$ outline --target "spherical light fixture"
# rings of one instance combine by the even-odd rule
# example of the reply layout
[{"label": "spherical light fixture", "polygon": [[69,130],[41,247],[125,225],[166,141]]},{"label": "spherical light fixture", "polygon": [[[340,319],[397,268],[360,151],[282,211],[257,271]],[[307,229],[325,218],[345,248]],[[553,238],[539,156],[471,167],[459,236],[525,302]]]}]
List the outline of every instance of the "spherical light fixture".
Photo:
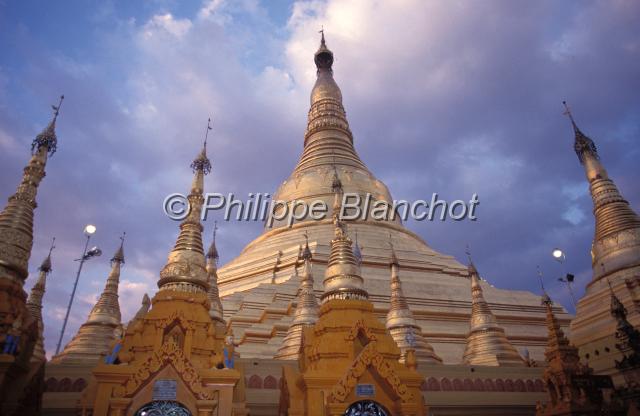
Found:
[{"label": "spherical light fixture", "polygon": [[96,231],[96,226],[92,225],[93,224],[88,224],[84,229],[84,233],[87,235],[91,235],[95,233]]}]

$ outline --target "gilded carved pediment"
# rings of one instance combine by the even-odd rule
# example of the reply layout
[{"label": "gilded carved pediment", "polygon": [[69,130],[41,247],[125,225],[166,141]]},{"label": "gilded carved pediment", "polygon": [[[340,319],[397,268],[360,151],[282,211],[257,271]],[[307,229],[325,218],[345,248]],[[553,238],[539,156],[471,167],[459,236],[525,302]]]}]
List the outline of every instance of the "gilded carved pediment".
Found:
[{"label": "gilded carved pediment", "polygon": [[364,335],[369,342],[378,340],[376,336],[366,324],[363,319],[359,319],[354,325],[349,332],[345,338],[346,341],[353,341],[358,338],[360,334]]},{"label": "gilded carved pediment", "polygon": [[399,377],[392,367],[376,349],[376,343],[372,342],[367,344],[343,377],[332,390],[329,399],[334,402],[343,402],[355,387],[359,379],[369,367],[376,371],[379,376],[385,380],[393,392],[404,403],[409,403],[413,402],[414,398],[405,384],[401,382]]},{"label": "gilded carved pediment", "polygon": [[168,365],[172,365],[183,381],[198,400],[213,400],[216,392],[204,386],[195,368],[192,364],[184,355],[181,349],[174,343],[170,341],[163,345],[159,351],[154,352],[124,384],[115,388],[114,393],[114,397],[132,397],[155,374]]}]

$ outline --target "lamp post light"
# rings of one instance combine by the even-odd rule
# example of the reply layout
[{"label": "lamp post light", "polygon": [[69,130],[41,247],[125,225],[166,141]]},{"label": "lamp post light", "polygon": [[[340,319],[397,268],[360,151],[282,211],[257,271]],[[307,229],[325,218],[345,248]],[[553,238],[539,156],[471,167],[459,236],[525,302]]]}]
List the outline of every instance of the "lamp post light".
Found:
[{"label": "lamp post light", "polygon": [[86,240],[82,255],[79,259],[75,260],[80,262],[77,272],[74,284],[67,308],[60,335],[56,348],[56,355],[59,353],[67,323],[79,280],[80,275],[84,262],[94,257],[100,256],[102,253],[98,247],[95,247],[88,249],[91,237],[96,231],[96,227],[89,223],[84,229],[84,233],[86,237]]},{"label": "lamp post light", "polygon": [[574,307],[574,311],[576,308],[576,302],[574,294],[572,289],[572,285],[571,285],[574,280],[574,275],[565,272],[565,267],[564,262],[566,258],[564,251],[559,248],[554,248],[552,251],[552,255],[554,259],[560,263],[562,272],[562,276],[557,279],[566,284],[569,290],[572,301]]}]

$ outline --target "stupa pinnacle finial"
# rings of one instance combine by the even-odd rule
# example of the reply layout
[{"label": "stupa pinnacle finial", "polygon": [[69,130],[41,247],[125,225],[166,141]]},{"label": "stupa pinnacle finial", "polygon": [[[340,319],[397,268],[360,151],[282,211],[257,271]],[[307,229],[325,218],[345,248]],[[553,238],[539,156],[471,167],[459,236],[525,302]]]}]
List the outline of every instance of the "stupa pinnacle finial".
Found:
[{"label": "stupa pinnacle finial", "polygon": [[466,244],[465,254],[467,255],[468,261],[468,271],[471,278],[473,274],[477,276],[476,277],[478,276],[478,272],[473,262],[470,249],[469,244]]},{"label": "stupa pinnacle finial", "polygon": [[206,258],[211,260],[215,263],[217,263],[219,259],[219,255],[216,244],[216,236],[218,228],[217,225],[217,221],[214,221],[212,242],[206,255]]},{"label": "stupa pinnacle finial", "polygon": [[358,233],[356,229],[354,233],[355,234],[355,238],[353,252],[359,265],[361,265],[363,259],[362,255],[361,248],[358,241]]},{"label": "stupa pinnacle finial", "polygon": [[37,135],[32,144],[31,150],[32,154],[36,154],[43,146],[46,146],[49,156],[53,155],[57,148],[57,137],[55,131],[55,125],[62,103],[64,99],[64,95],[61,95],[57,106],[55,105],[51,105],[53,112],[53,118],[47,126],[41,133]]},{"label": "stupa pinnacle finial", "polygon": [[305,245],[300,256],[302,260],[309,260],[312,258],[312,254],[309,247],[308,234],[306,230],[304,234],[305,240]]},{"label": "stupa pinnacle finial", "polygon": [[207,142],[208,136],[209,131],[212,130],[211,122],[211,118],[208,119],[207,128],[205,133],[204,148],[206,149]]},{"label": "stupa pinnacle finial", "polygon": [[125,263],[125,259],[124,255],[123,246],[126,235],[126,232],[123,232],[121,236],[119,237],[121,241],[120,245],[116,252],[112,258],[111,260],[112,266],[114,262],[122,263],[121,264]]},{"label": "stupa pinnacle finial", "polygon": [[391,257],[390,266],[399,266],[399,262],[396,255],[392,240],[392,236],[390,232],[389,235],[389,244],[391,251]]},{"label": "stupa pinnacle finial", "polygon": [[551,305],[553,303],[546,291],[543,280],[543,274],[541,270],[539,265],[536,266],[537,270],[537,273],[541,287],[542,293],[541,305],[547,305],[547,304]]},{"label": "stupa pinnacle finial", "polygon": [[208,135],[208,131],[212,130],[210,117],[208,120],[205,138],[202,149],[200,153],[192,163],[191,167],[195,173],[199,171],[206,175],[211,172],[211,163],[207,156],[206,150]]},{"label": "stupa pinnacle finial", "polygon": [[39,270],[45,273],[49,273],[52,271],[51,256],[53,249],[55,249],[55,237],[53,237],[52,240],[50,248],[47,256],[43,261],[40,267],[39,266]]},{"label": "stupa pinnacle finial", "polygon": [[333,58],[334,60],[332,51],[327,48],[325,38],[324,29],[322,28],[319,32],[321,35],[321,41],[319,49],[315,52],[314,59],[318,72],[325,70],[331,72],[332,70]]},{"label": "stupa pinnacle finial", "polygon": [[592,139],[583,134],[576,124],[570,109],[565,100],[563,103],[565,110],[563,114],[568,116],[571,122],[575,134],[574,149],[578,157],[581,164],[585,165],[585,157],[588,155],[597,160],[599,159],[596,146]]}]

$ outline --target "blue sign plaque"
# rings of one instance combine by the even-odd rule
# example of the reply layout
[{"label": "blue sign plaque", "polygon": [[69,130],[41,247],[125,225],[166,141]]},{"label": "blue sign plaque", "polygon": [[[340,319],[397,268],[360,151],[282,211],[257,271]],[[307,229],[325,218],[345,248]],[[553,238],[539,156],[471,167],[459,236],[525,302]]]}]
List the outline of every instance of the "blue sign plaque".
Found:
[{"label": "blue sign plaque", "polygon": [[165,379],[161,379],[154,382],[152,400],[176,400],[177,380]]},{"label": "blue sign plaque", "polygon": [[367,397],[371,397],[375,396],[375,386],[371,384],[357,384],[356,389],[356,395],[359,396]]}]

